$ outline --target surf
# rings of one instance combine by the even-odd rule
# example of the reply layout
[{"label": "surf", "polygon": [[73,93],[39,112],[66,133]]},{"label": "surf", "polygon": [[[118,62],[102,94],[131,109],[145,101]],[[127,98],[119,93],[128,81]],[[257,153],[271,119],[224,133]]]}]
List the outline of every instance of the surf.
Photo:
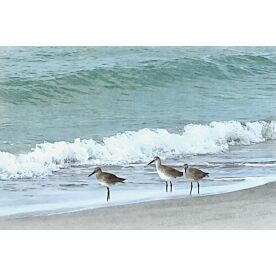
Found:
[{"label": "surf", "polygon": [[38,144],[29,152],[18,154],[13,154],[9,152],[0,151],[0,179],[5,180],[9,179],[42,177],[63,169],[69,168],[74,165],[125,165],[139,163],[145,163],[154,156],[158,155],[163,159],[182,159],[189,155],[200,155],[221,153],[229,150],[231,146],[240,145],[247,145],[254,144],[276,139],[276,121],[267,122],[263,121],[248,122],[244,123],[236,121],[226,121],[224,122],[212,122],[209,124],[188,124],[176,133],[170,132],[165,129],[152,129],[146,128],[135,131],[120,132],[115,135],[107,137],[103,137],[102,141],[97,141],[93,139],[83,139],[77,138],[72,142],[67,141],[45,142]]}]

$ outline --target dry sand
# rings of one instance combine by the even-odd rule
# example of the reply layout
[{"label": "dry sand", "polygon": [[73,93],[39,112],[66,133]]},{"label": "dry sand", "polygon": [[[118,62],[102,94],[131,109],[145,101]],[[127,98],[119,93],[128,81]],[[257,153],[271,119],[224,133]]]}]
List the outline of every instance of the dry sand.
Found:
[{"label": "dry sand", "polygon": [[224,194],[165,200],[143,203],[97,209],[63,214],[36,217],[20,218],[13,218],[5,217],[0,219],[0,229],[276,229],[276,181],[262,186]]}]

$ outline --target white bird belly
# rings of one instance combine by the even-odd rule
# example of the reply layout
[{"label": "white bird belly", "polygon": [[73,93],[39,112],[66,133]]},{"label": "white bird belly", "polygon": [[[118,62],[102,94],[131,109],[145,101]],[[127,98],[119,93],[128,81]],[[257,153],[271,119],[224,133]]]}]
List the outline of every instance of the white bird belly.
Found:
[{"label": "white bird belly", "polygon": [[105,182],[101,181],[102,180],[97,180],[97,182],[101,185],[106,187],[110,187],[110,185]]},{"label": "white bird belly", "polygon": [[165,181],[169,181],[174,179],[174,178],[169,176],[165,174],[161,171],[157,171],[160,178]]},{"label": "white bird belly", "polygon": [[184,172],[184,176],[187,180],[191,181],[195,181],[194,178],[192,178],[189,174],[185,174]]}]

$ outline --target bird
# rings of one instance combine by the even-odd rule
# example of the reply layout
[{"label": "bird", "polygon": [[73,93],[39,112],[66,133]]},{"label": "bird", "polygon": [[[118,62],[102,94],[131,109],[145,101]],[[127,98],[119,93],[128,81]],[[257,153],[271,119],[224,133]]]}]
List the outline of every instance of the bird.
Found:
[{"label": "bird", "polygon": [[96,178],[98,183],[107,188],[107,202],[109,201],[110,197],[110,187],[118,183],[123,183],[126,179],[118,177],[116,175],[109,173],[105,172],[104,173],[100,167],[96,167],[92,173],[88,175],[88,177],[93,176],[91,175],[96,174]]},{"label": "bird", "polygon": [[191,195],[193,187],[193,181],[196,181],[198,185],[198,195],[199,193],[199,180],[203,179],[204,177],[209,176],[209,173],[204,172],[196,168],[191,167],[187,164],[184,164],[185,175],[187,179],[191,181],[191,185],[190,194]]},{"label": "bird", "polygon": [[147,166],[155,162],[157,172],[160,178],[166,182],[166,192],[168,192],[168,181],[170,181],[170,192],[172,192],[172,184],[171,180],[175,179],[175,178],[183,176],[183,172],[181,172],[173,168],[161,164],[161,159],[157,156],[155,156],[153,160],[147,164]]}]

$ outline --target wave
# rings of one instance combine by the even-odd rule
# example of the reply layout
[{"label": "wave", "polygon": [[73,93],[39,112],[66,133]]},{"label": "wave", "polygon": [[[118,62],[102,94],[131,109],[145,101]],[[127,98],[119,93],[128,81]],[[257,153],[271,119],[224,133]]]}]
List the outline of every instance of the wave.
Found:
[{"label": "wave", "polygon": [[[30,66],[32,70],[26,73],[26,66],[21,67],[25,70],[13,74],[9,71],[4,74],[5,78],[0,78],[1,96],[1,101],[10,102],[15,104],[26,102],[33,104],[39,102],[43,103],[53,99],[63,102],[67,100],[75,100],[80,95],[93,95],[96,93],[112,89],[120,91],[130,91],[148,88],[161,87],[177,82],[183,85],[198,81],[203,82],[213,80],[224,80],[241,79],[247,77],[270,73],[274,75],[276,64],[274,56],[267,56],[263,54],[241,54],[241,53],[222,55],[219,50],[214,54],[211,50],[207,56],[188,56],[188,53],[180,53],[176,59],[176,52],[172,58],[165,58],[161,55],[155,59],[137,57],[124,62],[119,60],[116,62],[110,62],[106,64],[96,63],[92,60],[88,64],[77,61],[72,65],[70,60],[68,63],[61,63],[58,67],[51,66],[49,70],[42,70],[45,66],[38,67],[36,71]],[[52,61],[46,59],[45,62]],[[90,60],[91,56],[86,58]]]},{"label": "wave", "polygon": [[[204,166],[213,167],[225,168],[242,167],[276,167],[276,161],[272,160],[271,161],[267,161],[261,162],[263,161],[255,162],[225,162],[221,163],[213,162],[208,162],[204,163]],[[196,166],[202,166],[202,164],[198,165]]]},{"label": "wave", "polygon": [[81,165],[123,165],[148,162],[154,155],[158,155],[164,159],[169,158],[185,158],[186,155],[211,154],[227,151],[231,145],[249,145],[253,143],[259,143],[269,140],[276,139],[276,121],[269,122],[259,121],[243,123],[236,121],[228,121],[224,122],[213,122],[207,125],[188,124],[178,133],[171,133],[165,129],[143,129],[136,131],[127,131],[123,133],[119,133],[113,136],[103,138],[102,142],[97,142],[93,139],[83,140],[79,138],[72,142],[61,141],[52,143],[46,142],[39,144],[30,152],[23,154],[16,155],[8,152],[0,152],[0,179],[23,178],[31,178],[48,175],[63,168],[67,168],[74,164]]}]

